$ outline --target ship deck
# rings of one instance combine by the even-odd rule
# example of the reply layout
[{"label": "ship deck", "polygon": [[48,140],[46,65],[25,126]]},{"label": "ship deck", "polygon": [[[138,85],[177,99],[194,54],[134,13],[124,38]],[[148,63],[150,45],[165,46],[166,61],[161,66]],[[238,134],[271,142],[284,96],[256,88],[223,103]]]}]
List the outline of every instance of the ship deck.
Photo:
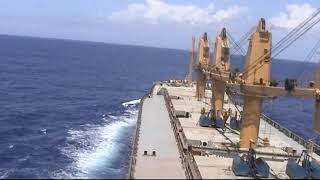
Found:
[{"label": "ship deck", "polygon": [[[187,144],[192,146],[193,154],[192,162],[196,164],[197,170],[203,179],[228,179],[249,178],[235,176],[232,170],[232,162],[235,155],[241,155],[241,151],[233,146],[239,142],[239,132],[228,127],[224,132],[220,129],[199,126],[198,121],[200,117],[200,110],[204,107],[207,113],[210,109],[211,90],[206,90],[206,97],[199,102],[195,96],[195,87],[190,87],[173,85],[169,83],[159,83],[154,86],[151,98],[144,98],[143,102],[139,135],[139,139],[135,145],[137,148],[136,159],[134,167],[134,178],[186,178],[186,165],[181,156],[185,157],[178,146],[179,142],[175,136],[185,137]],[[258,157],[263,157],[270,167],[270,173],[269,178],[290,178],[286,175],[285,171],[288,158],[293,155],[285,151],[285,147],[290,147],[296,150],[295,157],[298,157],[305,147],[283,133],[263,119],[260,119],[260,126],[258,147],[254,148]],[[180,127],[179,132],[173,132],[175,131],[170,121],[170,114],[166,106],[166,100],[163,95],[156,95],[161,88],[166,88],[170,97],[180,97],[178,98],[170,98],[173,106],[173,111],[185,111],[191,113],[191,117],[185,118],[177,118]],[[235,113],[236,109],[232,103],[228,102],[224,104],[224,109],[231,108]],[[262,138],[268,137],[270,141],[270,145],[266,146],[262,145]],[[152,150],[156,150],[156,156],[142,155],[146,149],[150,154]],[[311,153],[312,157],[319,161],[320,159],[317,154]],[[202,142],[207,142],[206,146],[202,146]]]},{"label": "ship deck", "polygon": [[[200,116],[200,111],[203,106],[206,110],[207,113],[210,109],[211,90],[206,90],[205,98],[200,101],[197,100],[195,87],[179,87],[163,84],[163,86],[167,89],[170,96],[179,96],[179,99],[171,99],[174,109],[178,111],[186,111],[191,113],[191,117],[187,118],[178,118],[182,127],[189,144],[192,144],[194,148],[202,149],[201,142],[205,141],[208,144],[201,155],[193,155],[203,179],[215,178],[220,179],[227,179],[244,178],[235,176],[231,168],[233,158],[237,153],[231,153],[232,144],[237,144],[239,141],[239,132],[227,127],[225,133],[220,129],[205,127],[200,127],[198,123]],[[257,153],[257,157],[263,157],[270,167],[271,173],[269,177],[272,178],[289,178],[285,172],[288,157],[288,153],[285,151],[285,147],[291,147],[296,150],[297,157],[306,148],[287,136],[271,125],[262,119],[260,120],[259,141],[260,146],[255,149]],[[236,111],[236,107],[229,102],[224,104],[224,110],[231,108],[234,113]],[[268,137],[270,141],[270,146],[262,146],[262,138]],[[319,156],[314,153],[312,155],[315,159],[319,160]],[[237,108],[241,110],[241,106]]]},{"label": "ship deck", "polygon": [[[150,98],[145,98],[142,109],[140,130],[139,135],[138,149],[137,153],[135,170],[134,177],[138,179],[148,179],[161,178],[159,179],[169,178],[186,179],[185,171],[182,165],[179,152],[173,130],[171,126],[169,117],[164,98],[162,95],[153,94]],[[152,156],[153,149],[156,153],[156,156]],[[144,151],[147,151],[148,155],[144,155]]]}]

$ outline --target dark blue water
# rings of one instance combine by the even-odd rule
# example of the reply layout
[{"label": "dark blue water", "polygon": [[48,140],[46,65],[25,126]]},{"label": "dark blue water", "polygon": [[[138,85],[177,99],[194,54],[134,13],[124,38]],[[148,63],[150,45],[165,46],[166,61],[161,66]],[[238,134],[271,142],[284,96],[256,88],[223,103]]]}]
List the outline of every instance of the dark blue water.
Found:
[{"label": "dark blue water", "polygon": [[[126,176],[133,131],[136,122],[138,99],[147,92],[155,80],[185,78],[188,59],[188,52],[175,50],[83,42],[8,36],[0,36],[0,178],[7,178],[78,178],[122,178]],[[314,137],[311,126],[311,114],[313,110],[313,104],[311,100],[298,101],[291,98],[283,98],[283,102],[276,100],[271,107],[266,105],[265,111],[274,119],[306,138]],[[304,64],[287,61],[273,61],[273,71],[276,77],[290,76],[296,72],[295,68],[300,68]],[[239,66],[243,63],[240,58],[235,58],[234,62],[235,66]],[[311,66],[307,69],[312,70]]]}]

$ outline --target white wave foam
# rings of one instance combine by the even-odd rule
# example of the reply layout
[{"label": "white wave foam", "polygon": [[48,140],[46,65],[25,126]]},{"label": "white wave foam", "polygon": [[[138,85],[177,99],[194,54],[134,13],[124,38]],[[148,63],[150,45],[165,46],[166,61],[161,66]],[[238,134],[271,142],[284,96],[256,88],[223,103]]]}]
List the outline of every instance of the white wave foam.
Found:
[{"label": "white wave foam", "polygon": [[119,118],[117,116],[109,115],[107,116],[106,116],[102,119],[108,119],[109,118],[115,120]]},{"label": "white wave foam", "polygon": [[139,104],[141,100],[142,99],[138,99],[134,100],[122,103],[122,106],[127,107]]},{"label": "white wave foam", "polygon": [[45,129],[41,129],[41,131],[44,135],[45,134],[47,133],[47,129],[43,128]]},{"label": "white wave foam", "polygon": [[[102,126],[92,125],[88,125],[84,128],[85,130],[70,129],[68,132],[70,136],[68,137],[69,145],[60,149],[63,153],[73,159],[74,159],[74,163],[72,165],[78,173],[72,176],[76,177],[80,177],[89,178],[95,177],[96,172],[102,171],[111,166],[113,162],[115,162],[120,155],[119,152],[120,148],[127,148],[127,144],[123,144],[124,139],[121,135],[129,128],[135,126],[138,111],[137,108],[130,108],[130,105],[138,104],[141,100],[134,100],[121,104],[127,108],[124,113],[119,116],[113,116],[109,114],[103,116],[103,119],[106,123]],[[66,177],[64,174],[64,178]]]},{"label": "white wave foam", "polygon": [[[4,172],[3,173],[0,177],[0,179],[4,179],[8,178],[8,174],[12,172],[14,170],[12,169],[9,170]],[[2,173],[1,170],[0,172]]]}]

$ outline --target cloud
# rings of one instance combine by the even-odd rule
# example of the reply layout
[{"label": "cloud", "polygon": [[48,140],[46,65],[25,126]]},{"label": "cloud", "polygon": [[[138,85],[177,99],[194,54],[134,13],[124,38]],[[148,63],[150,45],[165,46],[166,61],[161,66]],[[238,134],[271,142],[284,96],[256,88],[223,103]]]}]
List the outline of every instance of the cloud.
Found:
[{"label": "cloud", "polygon": [[301,5],[299,4],[290,4],[286,6],[286,12],[281,12],[277,15],[270,18],[270,21],[273,27],[288,30],[290,30],[294,28],[307,18],[314,12],[316,11],[316,8],[309,4],[310,3],[306,3]]},{"label": "cloud", "polygon": [[213,3],[209,4],[207,8],[203,8],[193,5],[186,5],[170,4],[165,2],[161,0],[145,0],[145,3],[133,3],[128,5],[127,9],[122,10],[111,13],[108,19],[114,21],[120,21],[135,22],[139,21],[154,24],[165,21],[166,22],[184,23],[193,24],[211,24],[215,22],[219,22],[231,19],[238,16],[243,13],[247,11],[247,7],[244,7],[236,5],[229,7],[225,9],[216,9]]}]

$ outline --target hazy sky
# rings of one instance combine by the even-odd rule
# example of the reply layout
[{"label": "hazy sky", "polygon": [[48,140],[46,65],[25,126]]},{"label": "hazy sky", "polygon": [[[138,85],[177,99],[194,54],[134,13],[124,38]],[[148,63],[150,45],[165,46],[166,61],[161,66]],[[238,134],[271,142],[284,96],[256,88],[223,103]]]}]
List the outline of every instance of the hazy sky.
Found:
[{"label": "hazy sky", "polygon": [[[226,27],[228,32],[237,40],[255,24],[262,16],[266,19],[268,27],[273,33],[273,42],[274,44],[282,37],[319,7],[320,1],[278,0],[253,1],[245,0],[190,0],[190,1],[178,0],[75,0],[0,0],[1,4],[0,9],[0,34],[28,35],[33,36],[93,41],[150,46],[183,49],[187,49],[191,47],[191,35],[198,37],[205,31],[208,32],[209,37],[212,41],[221,29],[222,27]],[[304,59],[307,54],[319,38],[320,25],[314,29],[279,56],[282,58],[297,59]]]}]

